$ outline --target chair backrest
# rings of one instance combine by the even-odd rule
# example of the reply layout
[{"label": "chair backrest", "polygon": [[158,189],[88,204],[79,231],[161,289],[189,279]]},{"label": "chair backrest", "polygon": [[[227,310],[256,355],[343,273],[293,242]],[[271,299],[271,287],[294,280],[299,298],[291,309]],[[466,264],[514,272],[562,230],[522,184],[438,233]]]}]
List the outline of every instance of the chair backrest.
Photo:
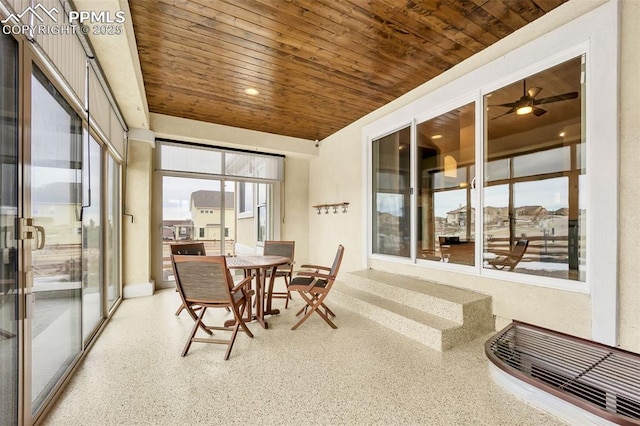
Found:
[{"label": "chair backrest", "polygon": [[170,246],[171,250],[171,254],[176,255],[193,255],[206,256],[205,248],[204,243],[186,243],[182,244],[171,244]]},{"label": "chair backrest", "polygon": [[[295,248],[295,241],[279,241],[267,240],[264,243],[263,255],[267,255],[282,256],[290,259],[289,267],[292,268],[294,260]],[[285,269],[287,268],[279,267],[279,270]]]},{"label": "chair backrest", "polygon": [[528,246],[529,240],[525,239],[521,239],[516,242],[516,244],[510,255],[510,259],[514,265],[518,263],[522,258]]},{"label": "chair backrest", "polygon": [[230,290],[234,285],[226,265],[226,260],[224,256],[204,256],[182,255],[172,255],[172,262],[178,290],[185,302],[231,303],[231,297]]},{"label": "chair backrest", "polygon": [[344,252],[344,247],[341,245],[339,245],[330,271],[329,275],[333,277],[334,280],[336,277],[341,264]]}]

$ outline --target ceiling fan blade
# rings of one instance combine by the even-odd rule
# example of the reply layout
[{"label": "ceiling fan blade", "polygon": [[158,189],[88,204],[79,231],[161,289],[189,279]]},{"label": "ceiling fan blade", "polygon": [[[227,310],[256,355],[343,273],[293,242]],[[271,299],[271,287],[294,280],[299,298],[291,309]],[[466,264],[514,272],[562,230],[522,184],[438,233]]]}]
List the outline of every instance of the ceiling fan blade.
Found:
[{"label": "ceiling fan blade", "polygon": [[527,93],[530,98],[535,98],[542,90],[542,88],[538,87],[532,87],[527,90]]},{"label": "ceiling fan blade", "polygon": [[517,106],[519,102],[512,102],[510,103],[499,104],[493,105],[491,106],[495,106],[504,107],[513,108]]},{"label": "ceiling fan blade", "polygon": [[533,103],[535,105],[540,105],[550,103],[577,98],[580,94],[577,92],[569,92],[571,93],[567,93],[540,99],[538,100],[534,100]]},{"label": "ceiling fan blade", "polygon": [[[512,113],[516,111],[516,109],[517,108],[513,107],[512,108],[504,113],[493,118],[491,119],[494,120],[504,116]],[[498,105],[496,106],[500,106],[502,105]]]},{"label": "ceiling fan blade", "polygon": [[547,112],[545,109],[539,108],[534,106],[532,111],[534,115],[538,117],[546,113]]}]

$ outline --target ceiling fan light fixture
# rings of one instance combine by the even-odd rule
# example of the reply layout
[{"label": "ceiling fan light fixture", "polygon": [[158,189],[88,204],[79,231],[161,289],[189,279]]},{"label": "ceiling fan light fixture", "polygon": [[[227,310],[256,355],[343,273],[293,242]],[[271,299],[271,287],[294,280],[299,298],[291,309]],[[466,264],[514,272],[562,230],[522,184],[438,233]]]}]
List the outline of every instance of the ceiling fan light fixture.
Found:
[{"label": "ceiling fan light fixture", "polygon": [[530,113],[533,111],[533,107],[529,105],[525,105],[525,106],[520,107],[516,110],[516,114],[519,115],[525,115]]}]

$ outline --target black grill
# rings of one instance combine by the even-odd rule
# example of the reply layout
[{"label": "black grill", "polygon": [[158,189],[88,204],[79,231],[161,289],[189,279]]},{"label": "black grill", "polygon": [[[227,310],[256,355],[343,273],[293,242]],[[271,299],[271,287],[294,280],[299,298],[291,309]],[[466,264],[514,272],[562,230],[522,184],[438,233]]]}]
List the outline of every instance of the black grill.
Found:
[{"label": "black grill", "polygon": [[526,382],[604,418],[620,424],[640,424],[640,355],[619,349],[532,325],[515,321],[486,342],[485,351],[489,359],[502,370]]}]

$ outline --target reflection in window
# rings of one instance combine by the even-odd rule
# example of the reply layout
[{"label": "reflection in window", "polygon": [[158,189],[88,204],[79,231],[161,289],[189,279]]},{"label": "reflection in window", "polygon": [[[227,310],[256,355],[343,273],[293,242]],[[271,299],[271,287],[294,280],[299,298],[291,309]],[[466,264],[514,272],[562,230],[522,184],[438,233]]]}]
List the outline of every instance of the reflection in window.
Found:
[{"label": "reflection in window", "polygon": [[417,125],[417,169],[419,178],[417,189],[418,220],[417,257],[424,259],[470,265],[475,265],[475,211],[472,194],[471,182],[475,175],[475,104],[471,103]]},{"label": "reflection in window", "polygon": [[410,194],[410,128],[406,128],[372,142],[373,167],[373,194],[372,205],[373,215],[372,228],[373,253],[385,254],[406,257],[410,256],[409,244],[411,235]]},{"label": "reflection in window", "polygon": [[[484,194],[483,198],[484,256],[486,260],[509,255],[518,239],[527,239],[529,245],[523,257],[513,270],[522,273],[585,281],[586,248],[586,172],[584,155],[585,143],[583,136],[583,87],[581,76],[584,65],[582,56],[571,60],[490,93],[484,98],[487,108],[486,127],[487,135],[484,159]],[[486,263],[485,268],[493,267]]]}]

